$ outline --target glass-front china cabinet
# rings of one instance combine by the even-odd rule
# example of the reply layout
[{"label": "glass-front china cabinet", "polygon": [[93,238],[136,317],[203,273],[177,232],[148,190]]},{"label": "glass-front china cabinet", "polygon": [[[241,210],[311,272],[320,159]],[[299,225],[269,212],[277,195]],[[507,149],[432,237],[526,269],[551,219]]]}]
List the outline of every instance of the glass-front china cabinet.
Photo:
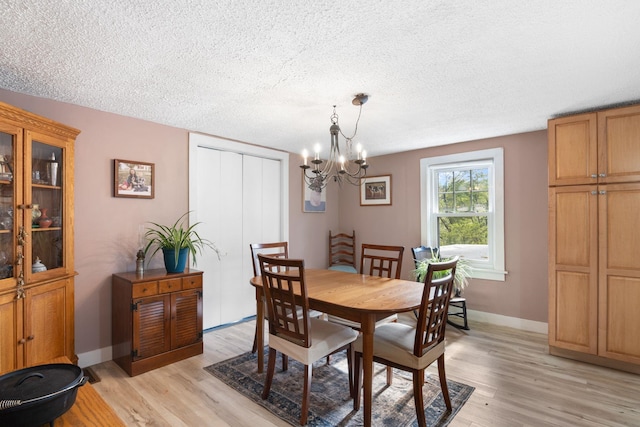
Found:
[{"label": "glass-front china cabinet", "polygon": [[80,131],[0,102],[0,324],[0,374],[13,370],[46,362],[56,357],[65,356],[75,362],[77,358],[74,353],[73,300],[74,265],[73,260],[73,152],[75,139]]}]

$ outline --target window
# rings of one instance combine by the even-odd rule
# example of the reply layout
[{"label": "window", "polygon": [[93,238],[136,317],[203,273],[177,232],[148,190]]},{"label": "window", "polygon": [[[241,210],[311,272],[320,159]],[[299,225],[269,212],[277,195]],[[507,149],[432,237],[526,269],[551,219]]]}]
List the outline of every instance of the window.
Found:
[{"label": "window", "polygon": [[502,148],[485,150],[421,159],[421,231],[422,245],[439,248],[443,257],[458,255],[467,259],[473,268],[473,277],[494,280],[504,280],[504,217],[503,152]]}]

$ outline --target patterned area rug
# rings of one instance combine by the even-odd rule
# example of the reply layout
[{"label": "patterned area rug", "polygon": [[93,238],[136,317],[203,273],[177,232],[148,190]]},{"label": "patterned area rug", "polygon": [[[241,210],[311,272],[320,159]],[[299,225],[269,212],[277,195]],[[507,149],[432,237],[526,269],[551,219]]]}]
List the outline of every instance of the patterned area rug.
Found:
[{"label": "patterned area rug", "polygon": [[[217,378],[294,426],[299,426],[300,410],[305,366],[290,358],[288,371],[282,373],[280,355],[277,362],[275,374],[269,398],[265,401],[261,397],[266,374],[257,374],[257,356],[249,352],[204,368]],[[344,351],[332,356],[329,366],[324,358],[314,364],[308,426],[363,426],[363,410],[355,412],[349,395],[346,357]],[[388,388],[386,384],[386,371],[384,365],[374,364],[373,402],[372,420],[374,426],[417,426],[412,385],[411,374],[394,369],[393,384]],[[427,425],[442,427],[447,426],[471,395],[474,387],[448,380],[448,386],[453,408],[452,413],[446,413],[446,408],[442,396],[438,376],[428,374],[423,388]],[[268,347],[265,347],[265,372],[267,360]]]}]

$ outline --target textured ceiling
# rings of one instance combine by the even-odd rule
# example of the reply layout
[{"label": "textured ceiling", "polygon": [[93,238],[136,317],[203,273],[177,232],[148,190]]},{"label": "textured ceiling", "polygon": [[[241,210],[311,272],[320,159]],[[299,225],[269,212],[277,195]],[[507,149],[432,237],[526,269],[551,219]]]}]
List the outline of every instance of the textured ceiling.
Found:
[{"label": "textured ceiling", "polygon": [[328,149],[331,107],[336,104],[343,133],[352,134],[358,109],[350,104],[355,93],[364,92],[371,96],[363,108],[357,138],[372,156],[430,146],[543,129],[549,116],[640,100],[640,4],[638,0],[532,0],[438,1],[418,0],[312,1],[258,0],[254,1],[172,0],[0,0],[0,88],[70,103],[232,139],[298,152],[319,142]]}]

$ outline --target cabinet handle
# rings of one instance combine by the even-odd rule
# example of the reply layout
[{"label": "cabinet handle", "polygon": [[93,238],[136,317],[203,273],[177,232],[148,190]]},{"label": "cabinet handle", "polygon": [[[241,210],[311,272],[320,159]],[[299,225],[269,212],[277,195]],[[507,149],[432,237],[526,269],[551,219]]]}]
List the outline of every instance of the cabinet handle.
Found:
[{"label": "cabinet handle", "polygon": [[592,196],[593,195],[597,195],[598,194],[597,191],[593,190],[594,191],[591,191]]},{"label": "cabinet handle", "polygon": [[596,174],[591,174],[591,178],[597,178],[598,175]]},{"label": "cabinet handle", "polygon": [[31,335],[27,337],[27,340],[31,341],[32,340],[35,338],[34,335]]},{"label": "cabinet handle", "polygon": [[606,194],[606,191],[605,190],[601,190],[600,189],[599,194],[602,195]]},{"label": "cabinet handle", "polygon": [[23,338],[19,340],[18,342],[19,344],[23,344],[27,341]]},{"label": "cabinet handle", "polygon": [[606,173],[601,173],[600,172],[599,177],[606,177]]}]

